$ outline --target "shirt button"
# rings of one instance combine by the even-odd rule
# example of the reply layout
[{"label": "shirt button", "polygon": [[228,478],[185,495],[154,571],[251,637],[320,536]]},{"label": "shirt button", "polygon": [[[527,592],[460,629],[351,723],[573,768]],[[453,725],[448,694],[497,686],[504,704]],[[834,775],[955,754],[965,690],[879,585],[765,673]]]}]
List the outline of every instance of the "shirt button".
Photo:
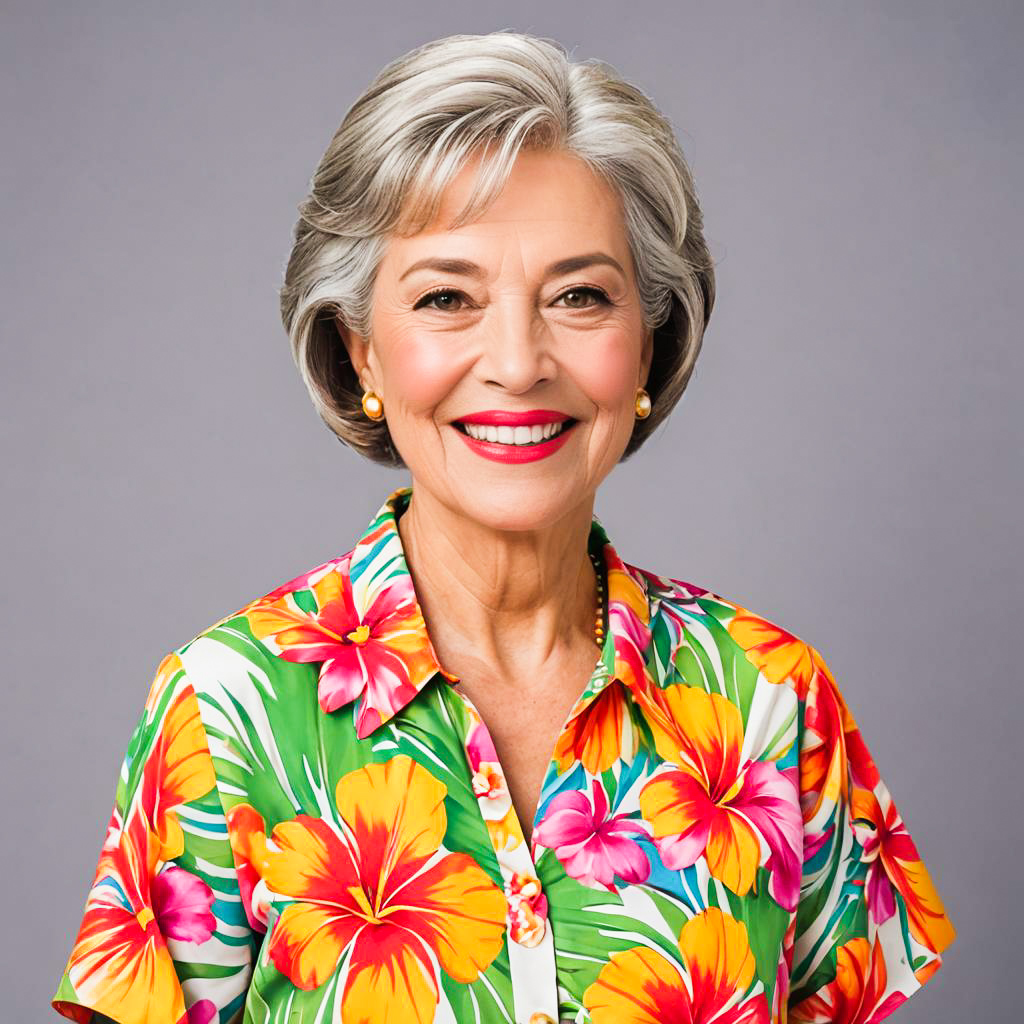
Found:
[{"label": "shirt button", "polygon": [[508,905],[507,926],[512,940],[527,948],[535,948],[543,942],[547,929],[547,900],[542,890],[539,880],[534,876],[518,872],[514,872],[505,884],[505,891]]}]

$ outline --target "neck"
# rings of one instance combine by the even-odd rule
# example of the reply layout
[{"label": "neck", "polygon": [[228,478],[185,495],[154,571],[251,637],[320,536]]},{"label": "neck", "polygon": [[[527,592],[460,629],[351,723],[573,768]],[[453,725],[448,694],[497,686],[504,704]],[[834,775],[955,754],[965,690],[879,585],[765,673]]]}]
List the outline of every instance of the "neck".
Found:
[{"label": "neck", "polygon": [[436,500],[425,489],[415,489],[397,525],[416,593],[441,664],[456,675],[468,670],[481,670],[498,679],[527,679],[583,641],[593,646],[597,580],[587,549],[593,513],[593,496],[544,528],[522,531],[500,530],[465,516]]}]

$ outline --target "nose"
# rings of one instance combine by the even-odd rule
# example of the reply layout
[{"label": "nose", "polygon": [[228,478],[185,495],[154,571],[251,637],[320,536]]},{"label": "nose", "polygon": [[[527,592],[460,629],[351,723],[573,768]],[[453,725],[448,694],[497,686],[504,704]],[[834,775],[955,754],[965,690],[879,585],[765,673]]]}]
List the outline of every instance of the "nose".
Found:
[{"label": "nose", "polygon": [[552,376],[556,366],[550,351],[551,336],[549,326],[526,295],[493,304],[481,328],[482,336],[481,351],[476,371],[487,384],[494,384],[511,393],[523,393]]}]

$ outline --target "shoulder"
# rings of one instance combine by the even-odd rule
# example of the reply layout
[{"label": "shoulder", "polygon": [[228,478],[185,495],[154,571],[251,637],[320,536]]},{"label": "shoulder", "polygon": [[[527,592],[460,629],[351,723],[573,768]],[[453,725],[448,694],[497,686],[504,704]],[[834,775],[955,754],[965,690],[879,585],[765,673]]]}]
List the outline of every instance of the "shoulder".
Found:
[{"label": "shoulder", "polygon": [[790,685],[803,700],[819,673],[829,672],[820,652],[788,626],[748,606],[734,596],[726,596],[702,584],[657,573],[649,569],[627,564],[626,568],[647,591],[651,629],[665,629],[676,634],[680,644],[711,644],[720,656],[724,653],[742,657],[771,683]]},{"label": "shoulder", "polygon": [[318,606],[325,604],[341,589],[339,581],[347,579],[352,550],[299,572],[262,593],[258,593],[236,608],[204,626],[168,653],[160,664],[164,675],[178,670],[197,693],[226,692],[237,693],[241,687],[251,692],[254,683],[266,686],[273,675],[281,671],[280,652],[262,633],[259,627],[262,619],[272,617],[279,620],[278,628],[301,628],[309,622],[309,599],[312,595]]}]

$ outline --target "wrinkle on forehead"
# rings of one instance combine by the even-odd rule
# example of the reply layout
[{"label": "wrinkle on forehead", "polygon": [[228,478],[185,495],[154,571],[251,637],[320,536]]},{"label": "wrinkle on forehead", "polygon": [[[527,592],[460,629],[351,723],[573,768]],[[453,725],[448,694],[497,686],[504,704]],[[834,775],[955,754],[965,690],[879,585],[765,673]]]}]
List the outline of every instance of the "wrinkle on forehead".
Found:
[{"label": "wrinkle on forehead", "polygon": [[577,157],[558,151],[525,151],[520,154],[502,191],[476,219],[453,229],[450,225],[468,200],[475,173],[473,165],[467,163],[445,189],[437,215],[421,232],[393,237],[384,258],[385,276],[395,278],[414,262],[427,257],[466,259],[483,266],[486,282],[500,279],[522,282],[557,260],[602,250],[617,259],[631,280],[636,276],[619,197],[611,185]]}]

